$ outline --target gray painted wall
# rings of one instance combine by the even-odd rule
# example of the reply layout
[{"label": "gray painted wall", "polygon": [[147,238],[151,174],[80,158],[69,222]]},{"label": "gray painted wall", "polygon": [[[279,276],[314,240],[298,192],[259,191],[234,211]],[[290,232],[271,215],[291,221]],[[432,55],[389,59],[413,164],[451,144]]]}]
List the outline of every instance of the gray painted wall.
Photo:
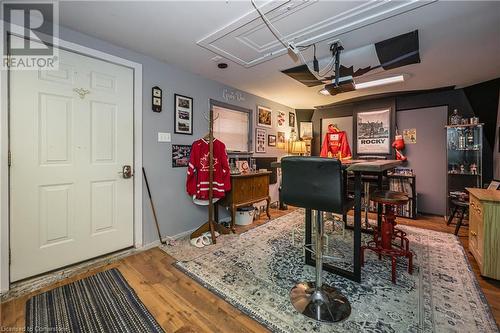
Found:
[{"label": "gray painted wall", "polygon": [[444,127],[447,123],[447,117],[448,107],[444,106],[439,107],[418,109],[397,112],[397,124],[401,134],[404,129],[416,128],[417,137],[417,144],[406,144],[404,154],[408,157],[408,161],[405,167],[413,168],[417,176],[416,183],[418,206],[418,211],[422,213],[427,213],[446,216],[447,179],[446,140],[446,131]]},{"label": "gray painted wall", "polygon": [[[172,144],[190,144],[207,132],[208,124],[202,114],[208,111],[208,99],[214,99],[227,102],[222,98],[224,89],[234,89],[192,73],[180,69],[150,57],[119,47],[98,39],[61,27],[60,34],[61,39],[89,47],[142,64],[143,68],[143,163],[147,173],[161,229],[163,235],[175,235],[196,228],[207,220],[207,208],[195,206],[185,191],[186,168],[171,168],[171,143],[157,143],[157,132],[172,132]],[[173,101],[174,93],[194,97],[194,135],[178,135],[173,133]],[[291,108],[251,94],[243,93],[244,101],[228,103],[255,110],[257,104],[264,105],[273,109],[274,119],[278,110],[285,111],[288,123],[288,112],[295,112]],[[144,245],[158,239],[145,186],[143,192],[143,218],[144,223],[143,234]],[[163,89],[163,111],[159,113],[151,112],[151,88],[156,85]],[[268,146],[266,154],[254,154],[258,156],[278,156],[283,155],[283,151]],[[277,129],[267,129],[268,134],[275,134]]]}]

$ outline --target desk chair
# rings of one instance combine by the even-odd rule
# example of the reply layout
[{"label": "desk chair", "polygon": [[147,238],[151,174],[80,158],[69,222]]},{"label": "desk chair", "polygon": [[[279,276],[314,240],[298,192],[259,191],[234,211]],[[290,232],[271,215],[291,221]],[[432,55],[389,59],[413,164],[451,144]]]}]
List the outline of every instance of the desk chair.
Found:
[{"label": "desk chair", "polygon": [[286,157],[281,160],[282,172],[282,199],[287,204],[317,211],[315,222],[315,251],[309,249],[310,243],[305,248],[315,254],[316,268],[316,278],[314,282],[305,282],[297,284],[290,292],[291,301],[297,311],[310,318],[324,322],[335,322],[346,319],[351,314],[351,307],[347,298],[336,289],[323,283],[322,277],[323,263],[324,233],[323,212],[330,212],[342,215],[352,206],[352,201],[345,200],[341,162],[335,159],[312,157]]}]

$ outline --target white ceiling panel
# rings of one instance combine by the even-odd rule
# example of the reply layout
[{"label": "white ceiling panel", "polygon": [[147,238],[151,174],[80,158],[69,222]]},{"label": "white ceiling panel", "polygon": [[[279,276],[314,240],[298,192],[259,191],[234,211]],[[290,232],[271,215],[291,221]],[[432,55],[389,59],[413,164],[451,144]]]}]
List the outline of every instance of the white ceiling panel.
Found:
[{"label": "white ceiling panel", "polygon": [[[309,88],[279,71],[302,64],[286,54],[273,56],[266,61],[248,68],[209,48],[200,47],[197,41],[211,39],[217,46],[242,59],[242,63],[250,63],[267,52],[275,51],[283,53],[283,49],[257,15],[250,1],[225,0],[221,1],[60,1],[60,21],[62,25],[125,48],[140,52],[199,75],[292,107],[307,108],[365,95],[393,91],[428,89],[453,85],[464,86],[500,77],[500,1],[438,1],[416,8],[421,4],[413,1],[336,1],[321,0],[304,4],[300,1],[272,3],[257,2],[268,12],[276,8],[274,24],[289,38],[294,38],[302,44],[309,40],[322,39],[321,34],[326,31],[331,38],[317,44],[317,57],[322,58],[330,55],[328,41],[339,38],[345,49],[342,59],[348,63],[352,53],[364,46],[418,29],[421,62],[380,74],[408,74],[408,79],[401,83],[350,92],[333,96],[318,95],[319,86]],[[224,40],[218,38],[229,34],[230,29],[216,38],[214,32],[222,31],[230,25],[240,29]],[[311,48],[304,52],[306,61],[312,61],[313,56]],[[219,69],[216,62],[228,62],[227,69]],[[356,61],[352,65],[361,66],[366,62],[355,56]],[[288,11],[287,4],[293,4],[293,8]],[[284,14],[285,9],[292,14]]]},{"label": "white ceiling panel", "polygon": [[[270,1],[261,6],[261,10],[286,41],[293,42],[297,45],[307,45],[320,42],[333,42],[338,36],[360,28],[418,8],[426,5],[435,1],[377,1],[359,2],[355,1],[347,2],[331,2],[331,8],[327,11],[318,11],[316,7],[317,1],[310,0],[308,1],[284,1],[278,2]],[[256,10],[254,10],[198,41],[199,45],[223,57],[231,60],[245,67],[249,68],[287,53],[287,48],[270,33],[269,29]]]}]

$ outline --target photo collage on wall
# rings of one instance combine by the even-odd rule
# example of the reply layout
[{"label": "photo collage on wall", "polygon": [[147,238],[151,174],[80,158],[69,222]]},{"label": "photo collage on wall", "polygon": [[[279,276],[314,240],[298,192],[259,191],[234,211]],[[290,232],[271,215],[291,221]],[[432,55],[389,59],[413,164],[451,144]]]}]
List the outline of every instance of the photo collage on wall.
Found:
[{"label": "photo collage on wall", "polygon": [[[273,119],[273,111],[268,107],[257,105],[256,112],[256,129],[255,152],[260,153],[266,153],[266,146],[271,147],[275,147],[279,149],[286,149],[287,133],[288,131],[290,134],[290,138],[292,138],[296,132],[295,128],[297,124],[296,120],[296,116],[294,112],[288,112],[288,124],[286,117],[286,112],[279,110],[274,112],[275,119]],[[269,134],[266,128],[269,128]]]}]

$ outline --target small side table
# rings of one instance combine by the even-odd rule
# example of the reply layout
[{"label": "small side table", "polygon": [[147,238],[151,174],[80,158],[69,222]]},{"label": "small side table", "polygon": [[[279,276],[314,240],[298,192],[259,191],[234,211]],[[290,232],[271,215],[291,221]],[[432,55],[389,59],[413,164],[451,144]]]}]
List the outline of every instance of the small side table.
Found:
[{"label": "small side table", "polygon": [[266,214],[269,219],[271,218],[269,210],[271,199],[269,193],[269,186],[271,171],[266,171],[264,172],[254,172],[245,174],[231,175],[231,191],[227,193],[225,198],[221,199],[218,203],[224,207],[229,208],[231,212],[231,230],[235,233],[235,218],[236,212],[239,207],[249,206],[258,202],[265,201],[267,202],[266,209]]}]

